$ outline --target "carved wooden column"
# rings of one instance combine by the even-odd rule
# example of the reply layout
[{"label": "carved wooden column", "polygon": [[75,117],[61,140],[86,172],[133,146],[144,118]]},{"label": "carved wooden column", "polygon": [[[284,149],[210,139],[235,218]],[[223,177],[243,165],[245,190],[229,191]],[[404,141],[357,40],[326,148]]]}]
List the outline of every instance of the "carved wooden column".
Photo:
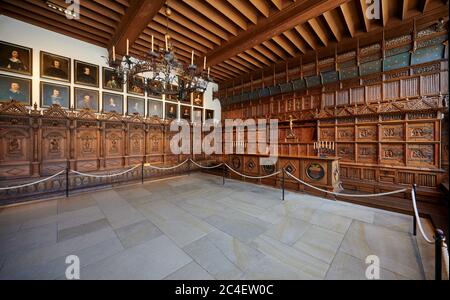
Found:
[{"label": "carved wooden column", "polygon": [[72,119],[68,119],[69,128],[69,138],[68,136],[69,142],[69,154],[68,167],[73,170],[75,170],[76,166],[75,154],[76,144],[76,137],[75,139],[76,133],[76,121]]},{"label": "carved wooden column", "polygon": [[148,141],[149,137],[149,129],[148,124],[144,124],[144,149],[143,162],[146,163],[148,162],[147,157],[147,156],[149,153],[149,145]]},{"label": "carved wooden column", "polygon": [[122,123],[123,139],[124,137],[123,150],[124,156],[125,158],[123,162],[123,163],[126,168],[129,164],[129,159],[130,161],[129,154],[129,129],[130,123]]},{"label": "carved wooden column", "polygon": [[101,170],[105,168],[105,154],[106,134],[105,123],[100,121],[97,121],[97,141],[99,151],[98,162],[99,169]]},{"label": "carved wooden column", "polygon": [[32,155],[31,176],[34,177],[39,177],[40,175],[41,147],[40,143],[42,134],[41,129],[41,120],[36,117],[37,118],[32,118],[30,119],[31,125],[30,130],[30,134],[33,138],[32,143]]}]

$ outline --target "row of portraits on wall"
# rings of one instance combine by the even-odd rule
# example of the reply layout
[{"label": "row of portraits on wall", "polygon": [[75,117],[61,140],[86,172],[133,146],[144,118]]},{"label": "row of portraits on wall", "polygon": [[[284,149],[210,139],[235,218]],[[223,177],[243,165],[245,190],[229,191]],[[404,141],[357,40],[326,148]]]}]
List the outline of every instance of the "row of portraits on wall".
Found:
[{"label": "row of portraits on wall", "polygon": [[[0,70],[31,76],[32,74],[33,60],[32,49],[25,47],[0,41]],[[40,77],[44,79],[48,79],[65,82],[71,82],[71,59],[67,57],[40,51]],[[80,85],[95,87],[99,87],[99,66],[81,61],[74,60],[74,83]],[[123,92],[124,86],[119,84],[113,69],[102,67],[102,85],[103,89],[118,92]],[[1,88],[0,92],[7,93],[11,89],[13,93],[6,96],[17,96],[21,99],[27,96],[25,89],[22,91],[24,95],[17,95],[17,81],[13,88],[11,80],[20,80],[10,77],[9,79],[2,77],[0,82]],[[135,79],[127,84],[127,93],[139,96],[145,96],[145,92],[140,85],[134,85]],[[199,93],[195,93],[193,103],[197,106],[203,106],[203,95]],[[173,101],[177,101],[176,96],[167,96],[166,100]],[[136,80],[144,82],[145,79],[137,75]],[[0,95],[0,99],[5,100],[9,98],[4,95]],[[5,85],[9,86],[7,90],[3,89]],[[25,82],[22,82],[22,86],[26,86]]]},{"label": "row of portraits on wall", "polygon": [[[88,108],[97,112],[115,112],[120,114],[124,114],[124,95],[106,92],[102,92],[102,108],[99,107],[99,102],[100,92],[97,90],[74,87],[74,108],[78,110]],[[31,97],[31,79],[22,78],[4,75],[0,75],[0,99],[9,101],[14,100],[29,105]],[[57,104],[64,108],[69,109],[71,86],[63,85],[42,81],[40,85],[40,95],[41,107],[49,107],[54,104]],[[128,96],[126,111],[128,115],[138,114],[144,116],[145,114],[145,99],[137,97]],[[148,116],[153,116],[163,118],[163,102],[159,100],[148,99]],[[166,102],[165,113],[165,119],[176,119],[178,115],[178,104],[174,103]],[[191,106],[181,105],[180,118],[191,120]],[[202,120],[202,109],[194,107],[194,121]],[[214,118],[214,110],[206,110],[207,118]]]}]

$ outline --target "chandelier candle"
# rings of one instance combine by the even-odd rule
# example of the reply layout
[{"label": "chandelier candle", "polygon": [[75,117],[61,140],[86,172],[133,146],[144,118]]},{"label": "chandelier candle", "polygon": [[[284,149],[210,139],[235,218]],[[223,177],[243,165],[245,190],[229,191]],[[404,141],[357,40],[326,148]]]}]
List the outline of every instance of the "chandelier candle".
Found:
[{"label": "chandelier candle", "polygon": [[129,40],[127,39],[126,54],[128,57],[129,55]]},{"label": "chandelier candle", "polygon": [[117,60],[116,59],[115,47],[114,45],[112,50],[113,54],[113,61]]},{"label": "chandelier candle", "polygon": [[192,50],[191,63],[192,66],[194,63],[194,50]]},{"label": "chandelier candle", "polygon": [[152,34],[151,39],[151,52],[154,52],[154,37]]},{"label": "chandelier candle", "polygon": [[204,68],[203,68],[205,71],[206,67],[206,55],[204,58]]}]

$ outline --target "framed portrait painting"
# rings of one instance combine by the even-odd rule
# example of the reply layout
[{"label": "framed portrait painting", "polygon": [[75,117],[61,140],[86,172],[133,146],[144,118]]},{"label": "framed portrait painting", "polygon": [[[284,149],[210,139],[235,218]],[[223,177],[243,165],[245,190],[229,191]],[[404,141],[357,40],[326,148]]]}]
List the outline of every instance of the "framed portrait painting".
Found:
[{"label": "framed portrait painting", "polygon": [[127,114],[130,115],[138,114],[142,116],[146,115],[145,114],[145,99],[141,98],[133,97],[127,97]]},{"label": "framed portrait painting", "polygon": [[148,116],[150,117],[154,117],[163,118],[163,102],[156,100],[149,100],[148,103]]},{"label": "framed portrait painting", "polygon": [[14,100],[26,105],[31,105],[32,93],[32,83],[31,79],[21,78],[12,76],[4,75],[0,75],[0,102],[8,102]]},{"label": "framed portrait painting", "polygon": [[86,89],[80,88],[75,88],[74,90],[75,102],[75,109],[79,110],[84,109],[89,109],[94,111],[97,112],[99,111],[99,92],[95,90]]},{"label": "framed portrait painting", "polygon": [[178,105],[173,103],[166,103],[165,111],[165,115],[166,119],[170,120],[177,119],[178,111]]},{"label": "framed portrait painting", "polygon": [[86,85],[88,86],[99,87],[99,67],[96,65],[91,64],[75,60],[74,62],[75,70],[75,84]]},{"label": "framed portrait painting", "polygon": [[194,92],[193,95],[193,105],[202,107],[203,105],[203,93],[198,92]]},{"label": "framed portrait painting", "polygon": [[32,50],[33,49],[1,41],[0,42],[0,70],[27,75],[32,76]]},{"label": "framed portrait painting", "polygon": [[186,121],[191,122],[191,108],[192,107],[188,106],[181,105],[180,110],[180,118],[183,119],[188,120]]},{"label": "framed portrait painting", "polygon": [[41,82],[40,87],[41,94],[40,99],[41,103],[41,107],[49,107],[55,104],[59,105],[64,108],[68,109],[70,102],[70,86],[59,85],[57,84],[45,82]]},{"label": "framed portrait painting", "polygon": [[123,100],[123,95],[103,92],[102,96],[103,108],[103,112],[115,112],[119,114],[123,114],[123,104],[124,98]]},{"label": "framed portrait painting", "polygon": [[210,119],[214,119],[214,110],[206,109],[205,112],[205,118],[206,120]]},{"label": "framed portrait painting", "polygon": [[144,78],[140,76],[134,76],[132,79],[127,81],[128,82],[127,87],[127,93],[130,94],[141,96],[144,96],[145,94],[144,88],[145,82]]},{"label": "framed portrait painting", "polygon": [[69,58],[41,51],[40,54],[40,77],[43,78],[61,81],[67,82],[71,82],[71,59]]},{"label": "framed portrait painting", "polygon": [[103,79],[103,89],[120,92],[123,92],[123,85],[118,82],[118,79],[116,74],[114,70],[112,69],[103,67],[102,69]]}]

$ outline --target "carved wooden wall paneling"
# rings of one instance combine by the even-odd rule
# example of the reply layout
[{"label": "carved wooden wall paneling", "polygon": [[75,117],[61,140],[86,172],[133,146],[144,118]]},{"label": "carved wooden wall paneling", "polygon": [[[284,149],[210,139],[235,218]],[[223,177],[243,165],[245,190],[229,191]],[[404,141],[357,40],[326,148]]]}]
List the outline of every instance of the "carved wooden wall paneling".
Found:
[{"label": "carved wooden wall paneling", "polygon": [[[448,180],[444,170],[448,168],[448,139],[441,123],[443,116],[447,116],[448,106],[448,82],[447,61],[426,64],[384,73],[383,77],[372,76],[366,80],[353,80],[343,83],[335,90],[325,87],[319,95],[316,89],[304,91],[251,102],[251,106],[270,105],[271,110],[267,116],[278,119],[282,122],[279,126],[279,155],[301,156],[306,155],[316,155],[311,146],[314,140],[336,141],[336,155],[340,157],[340,171],[345,186],[369,192],[380,192],[380,186],[394,188],[396,184],[408,184],[417,183],[421,189],[432,188],[426,192],[433,193],[443,180]],[[242,118],[242,104],[234,104],[224,108],[223,118]],[[289,114],[295,116],[294,131],[298,141],[294,142],[287,142]],[[322,106],[317,110],[311,108],[311,98],[315,95],[321,96]],[[307,122],[315,124],[311,127],[317,131],[315,135],[304,132]],[[347,93],[349,105],[336,106],[347,102]],[[368,86],[357,86],[367,82]],[[293,111],[290,104],[294,100]]]},{"label": "carved wooden wall paneling", "polygon": [[171,154],[169,141],[175,133],[169,131],[169,124],[156,118],[145,119],[139,116],[125,117],[112,113],[98,115],[88,111],[75,112],[67,111],[56,105],[42,112],[35,109],[29,111],[17,102],[0,104],[0,179],[18,179],[33,176],[46,176],[54,174],[66,168],[82,171],[98,171],[110,169],[120,169],[143,162],[149,162],[157,164],[170,164],[179,161],[179,156]]}]

